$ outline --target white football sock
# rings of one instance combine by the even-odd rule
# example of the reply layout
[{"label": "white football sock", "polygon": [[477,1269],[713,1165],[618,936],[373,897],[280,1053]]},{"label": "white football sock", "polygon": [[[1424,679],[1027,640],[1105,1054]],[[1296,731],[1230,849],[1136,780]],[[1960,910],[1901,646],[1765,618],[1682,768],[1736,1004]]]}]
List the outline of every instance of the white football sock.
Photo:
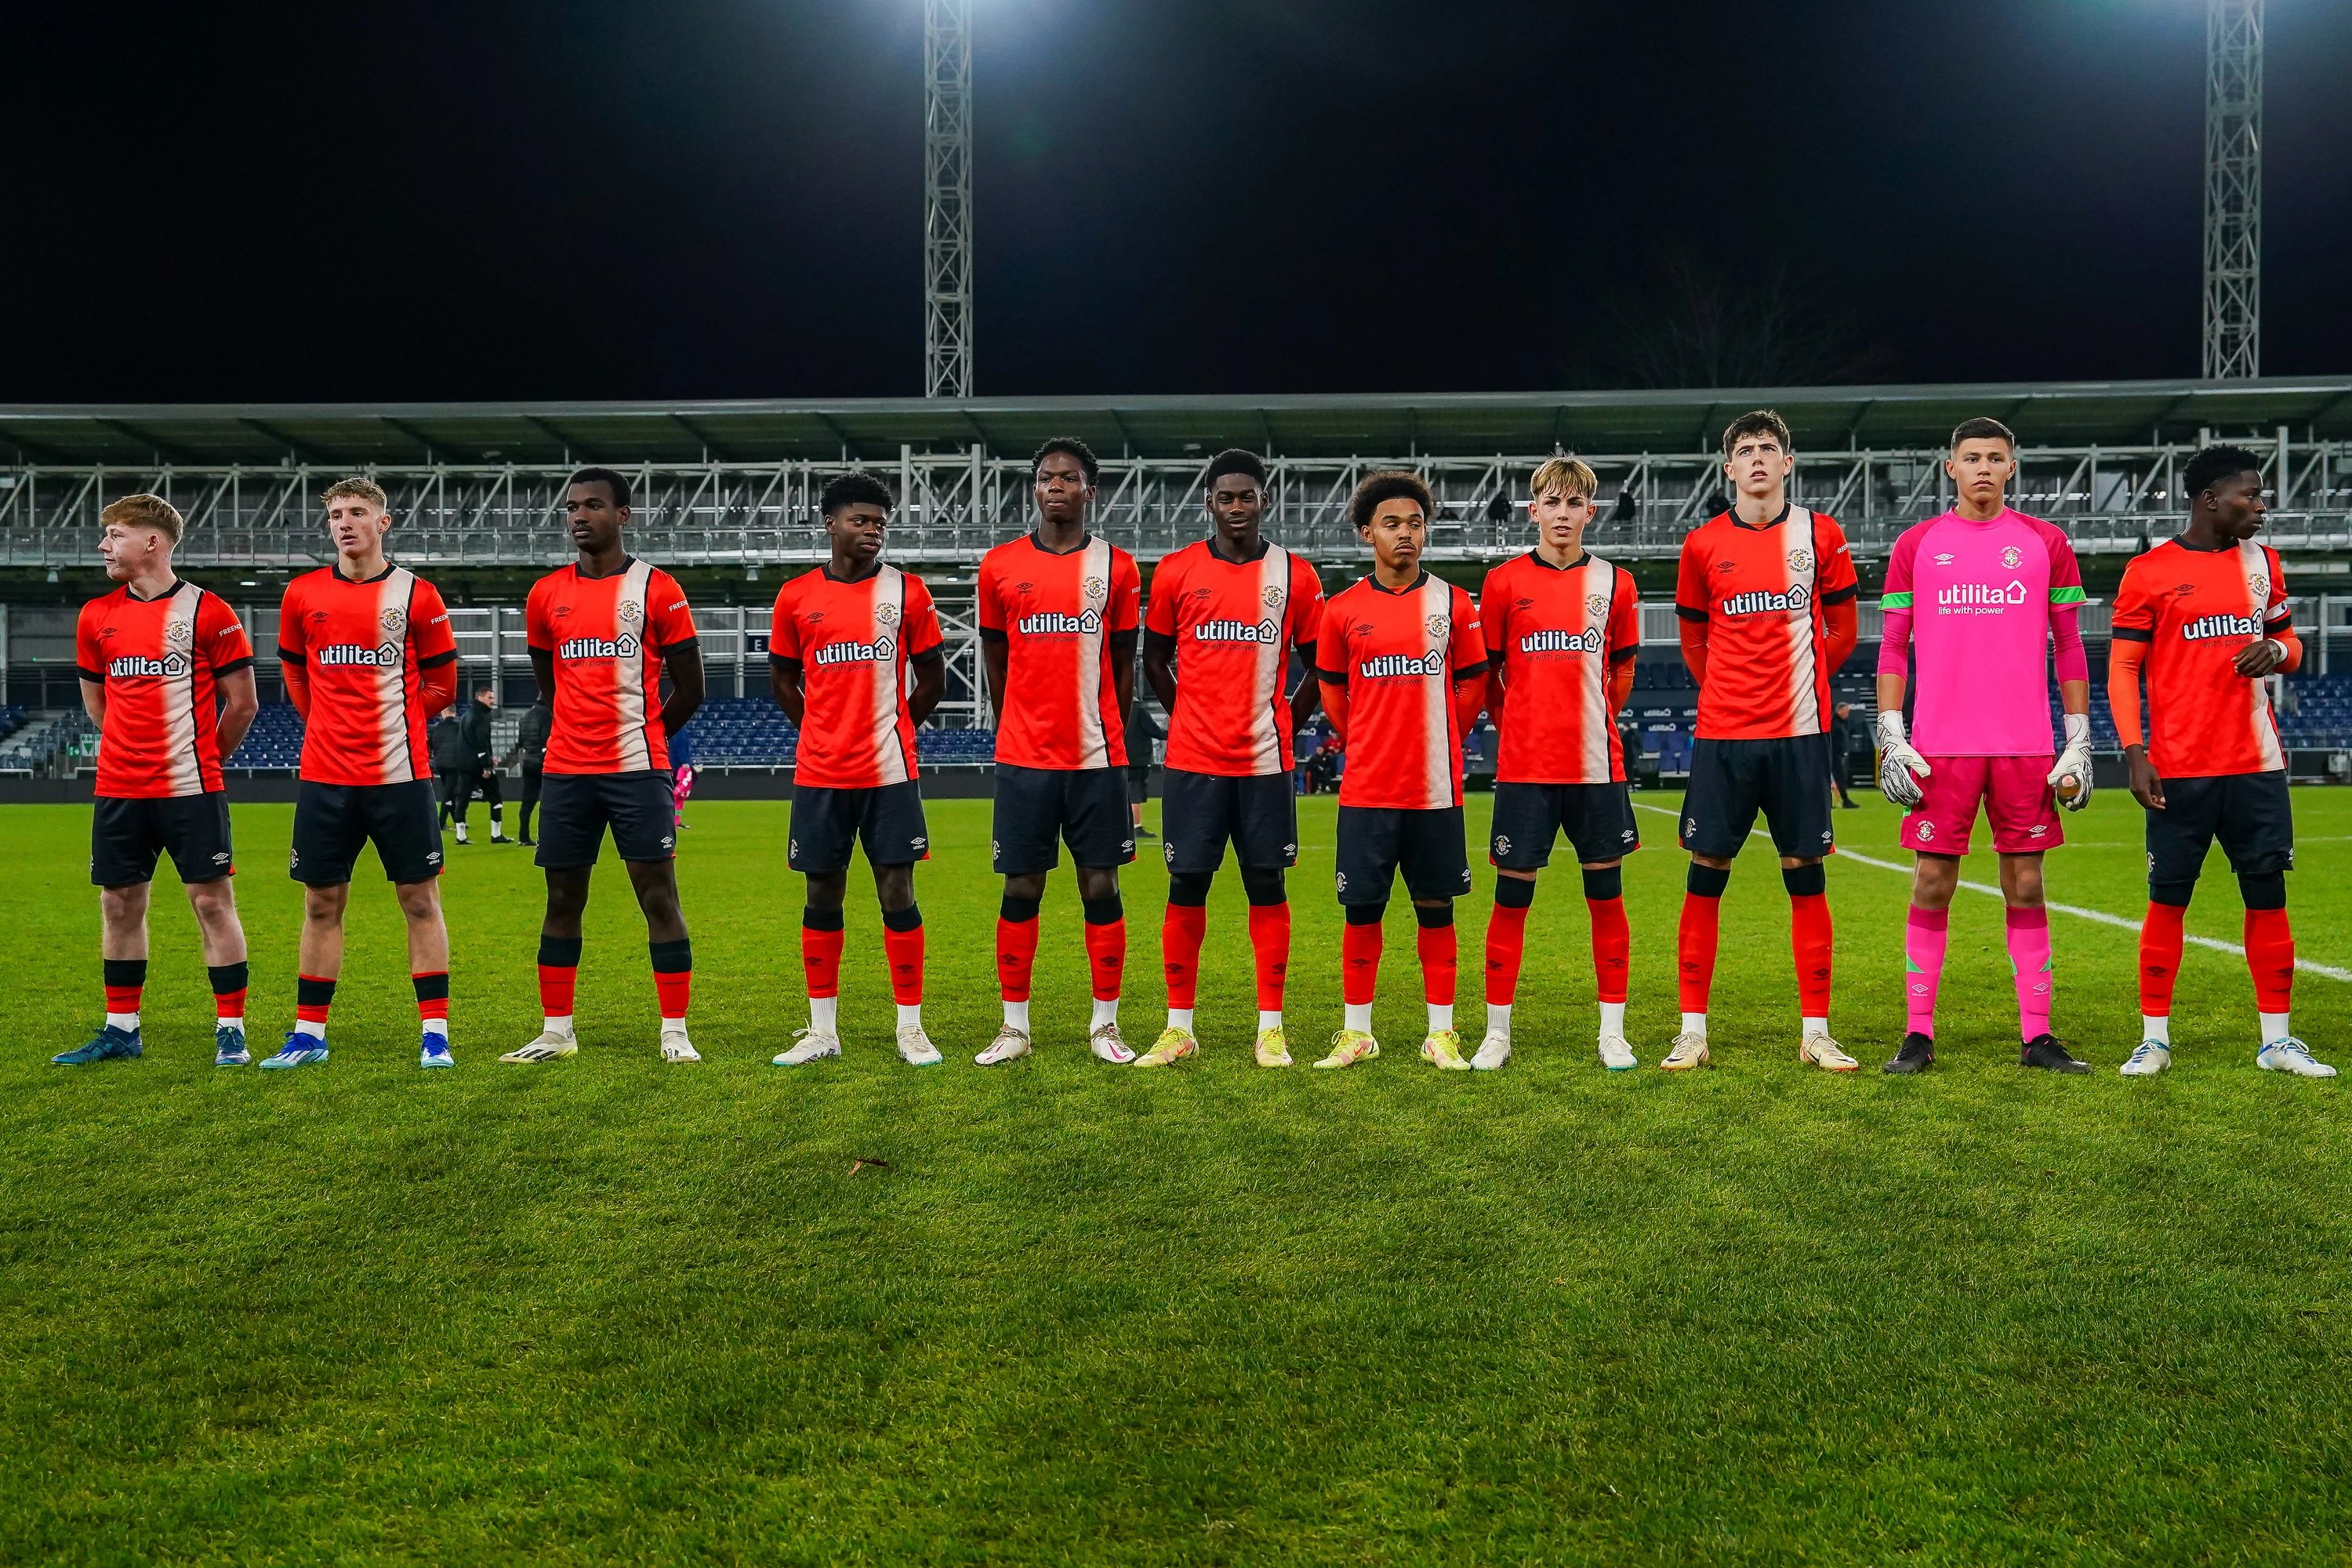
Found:
[{"label": "white football sock", "polygon": [[439,1035],[446,1040],[448,1031],[447,1020],[444,1018],[432,1018],[423,1020],[422,1032],[426,1035]]},{"label": "white football sock", "polygon": [[1696,1013],[1685,1011],[1681,1014],[1681,1033],[1696,1036],[1704,1039],[1707,1032],[1707,1015],[1703,1012]]},{"label": "white football sock", "polygon": [[2142,1040],[2153,1041],[2169,1047],[2169,1016],[2157,1016],[2143,1015]]},{"label": "white football sock", "polygon": [[2262,1044],[2265,1048],[2291,1037],[2290,1015],[2286,1013],[2258,1013]]},{"label": "white football sock", "polygon": [[1600,1037],[1623,1038],[1625,1004],[1602,1002],[1599,1004],[1600,1015]]},{"label": "white football sock", "polygon": [[1028,999],[1017,1001],[1006,1000],[1003,1002],[1003,1019],[1005,1026],[1017,1030],[1024,1035],[1028,1034],[1030,1029]]},{"label": "white football sock", "polygon": [[1454,1026],[1454,1005],[1450,1004],[1442,1005],[1431,1003],[1426,1005],[1429,1032],[1433,1033],[1444,1030],[1451,1030]]},{"label": "white football sock", "polygon": [[1511,1004],[1496,1005],[1488,1004],[1486,1007],[1486,1029],[1491,1034],[1499,1034],[1508,1037],[1511,1031],[1511,1016],[1513,1008]]},{"label": "white football sock", "polygon": [[1820,1034],[1825,1036],[1829,1034],[1829,1020],[1825,1017],[1804,1017],[1801,1019],[1801,1034],[1807,1036]]},{"label": "white football sock", "polygon": [[1118,1023],[1118,998],[1094,1000],[1092,1007],[1092,1013],[1089,1030]]},{"label": "white football sock", "polygon": [[141,1016],[139,1012],[122,1013],[109,1012],[105,1016],[106,1026],[127,1032],[136,1032],[140,1027]]},{"label": "white football sock", "polygon": [[812,1033],[825,1036],[835,1036],[837,1032],[837,1008],[838,997],[811,997],[809,1003]]},{"label": "white football sock", "polygon": [[919,1028],[922,1026],[921,1003],[911,1005],[897,1005],[897,1026],[903,1028],[911,1026]]},{"label": "white football sock", "polygon": [[1371,1028],[1372,1003],[1360,1004],[1345,1004],[1344,1028],[1352,1031],[1370,1033]]},{"label": "white football sock", "polygon": [[245,1029],[245,1018],[241,1016],[217,1017],[215,1021],[215,1028],[231,1028],[242,1033]]},{"label": "white football sock", "polygon": [[296,1032],[322,1042],[326,1035],[326,1022],[323,1020],[298,1019],[296,1025]]},{"label": "white football sock", "polygon": [[573,1033],[573,1016],[543,1016],[543,1032],[568,1037]]},{"label": "white football sock", "polygon": [[1260,1031],[1270,1028],[1278,1029],[1283,1028],[1283,1014],[1279,1009],[1271,1011],[1260,1009],[1257,1016],[1258,1019],[1257,1027]]},{"label": "white football sock", "polygon": [[1170,1029],[1180,1029],[1187,1033],[1192,1032],[1193,1026],[1194,1009],[1190,1007],[1182,1008],[1171,1007],[1168,1012],[1168,1022],[1166,1026]]}]

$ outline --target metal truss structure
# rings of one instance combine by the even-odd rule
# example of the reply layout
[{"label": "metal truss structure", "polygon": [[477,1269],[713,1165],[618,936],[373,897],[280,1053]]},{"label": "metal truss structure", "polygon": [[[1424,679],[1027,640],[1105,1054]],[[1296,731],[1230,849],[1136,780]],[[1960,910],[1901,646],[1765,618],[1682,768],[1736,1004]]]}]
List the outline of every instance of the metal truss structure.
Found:
[{"label": "metal truss structure", "polygon": [[2247,379],[2260,374],[2263,0],[2208,0],[2206,88],[2202,374],[2209,379]]},{"label": "metal truss structure", "polygon": [[926,397],[969,397],[972,391],[972,269],[971,108],[971,0],[925,0],[925,349],[924,388]]},{"label": "metal truss structure", "polygon": [[[109,499],[142,489],[170,498],[187,519],[179,558],[188,565],[307,569],[328,556],[316,496],[349,468],[277,467],[0,467],[0,567],[88,564],[96,547],[98,512]],[[633,549],[665,566],[758,568],[824,558],[815,504],[827,480],[855,466],[841,461],[636,465]],[[1545,453],[1488,458],[1274,458],[1269,532],[1318,563],[1358,563],[1363,551],[1345,515],[1348,495],[1367,471],[1391,466],[1421,472],[1439,500],[1430,556],[1442,561],[1496,560],[1526,549],[1525,482]],[[561,506],[568,466],[438,466],[372,469],[391,497],[401,558],[424,568],[553,565],[569,557]],[[2084,554],[2133,553],[2183,524],[2178,473],[2195,447],[2188,444],[2025,447],[2012,497],[2019,509],[2061,523]],[[1033,526],[1028,463],[975,448],[960,454],[901,454],[894,470],[877,465],[903,500],[889,547],[898,561],[962,566]],[[1950,499],[1939,447],[1801,453],[1790,490],[1798,503],[1839,518],[1861,559],[1881,558],[1906,526],[1944,510]],[[1605,510],[1595,545],[1622,559],[1673,557],[1688,530],[1726,504],[1718,459],[1710,452],[1585,455],[1601,477]],[[2296,441],[2282,427],[2270,438],[2245,441],[2263,453],[2273,492],[2267,540],[2290,555],[2352,551],[2352,440]],[[1094,512],[1097,530],[1148,563],[1202,534],[1202,459],[1106,458]]]}]

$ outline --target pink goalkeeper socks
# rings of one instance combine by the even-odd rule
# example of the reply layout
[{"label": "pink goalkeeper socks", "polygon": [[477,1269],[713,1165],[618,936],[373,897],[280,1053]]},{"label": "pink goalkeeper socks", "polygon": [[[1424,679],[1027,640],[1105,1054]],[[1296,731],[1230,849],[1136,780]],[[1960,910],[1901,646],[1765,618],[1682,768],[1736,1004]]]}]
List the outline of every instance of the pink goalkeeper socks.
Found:
[{"label": "pink goalkeeper socks", "polygon": [[1934,1037],[1937,996],[1947,949],[1948,910],[1925,910],[1915,905],[1909,908],[1906,946],[1906,1032]]},{"label": "pink goalkeeper socks", "polygon": [[2029,1042],[2049,1032],[2052,993],[2051,952],[2046,908],[2009,908],[2005,912],[2007,947],[2011,960],[2020,1015],[2021,1039]]}]

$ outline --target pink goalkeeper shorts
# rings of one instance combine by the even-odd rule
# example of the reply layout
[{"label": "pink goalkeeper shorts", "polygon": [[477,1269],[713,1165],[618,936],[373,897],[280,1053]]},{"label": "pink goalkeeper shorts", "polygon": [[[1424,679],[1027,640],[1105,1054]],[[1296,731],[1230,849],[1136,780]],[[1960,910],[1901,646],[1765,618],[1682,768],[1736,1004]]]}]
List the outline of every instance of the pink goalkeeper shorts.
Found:
[{"label": "pink goalkeeper shorts", "polygon": [[2035,756],[1929,756],[1930,773],[1920,781],[1924,799],[1902,821],[1899,842],[1908,849],[1954,855],[1965,855],[1980,803],[1992,824],[1995,850],[2009,854],[2032,853],[2056,847],[2064,842],[2053,791],[2046,782],[2052,761]]}]

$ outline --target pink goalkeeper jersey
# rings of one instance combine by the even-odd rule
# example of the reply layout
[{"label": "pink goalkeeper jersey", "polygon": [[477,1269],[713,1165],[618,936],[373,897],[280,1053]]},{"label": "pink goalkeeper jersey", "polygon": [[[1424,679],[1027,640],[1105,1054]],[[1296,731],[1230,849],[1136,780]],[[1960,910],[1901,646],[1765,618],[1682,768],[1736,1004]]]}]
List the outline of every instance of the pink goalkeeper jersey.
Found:
[{"label": "pink goalkeeper jersey", "polygon": [[1882,607],[1887,616],[1879,671],[1902,674],[1906,639],[1917,649],[1912,742],[1926,756],[2051,756],[2055,752],[2049,710],[2051,649],[2056,634],[2060,679],[2087,679],[2074,621],[2084,596],[2076,559],[2065,533],[2043,521],[2006,509],[1994,520],[1975,522],[1950,511],[1909,528],[1896,542],[1887,565]]}]

